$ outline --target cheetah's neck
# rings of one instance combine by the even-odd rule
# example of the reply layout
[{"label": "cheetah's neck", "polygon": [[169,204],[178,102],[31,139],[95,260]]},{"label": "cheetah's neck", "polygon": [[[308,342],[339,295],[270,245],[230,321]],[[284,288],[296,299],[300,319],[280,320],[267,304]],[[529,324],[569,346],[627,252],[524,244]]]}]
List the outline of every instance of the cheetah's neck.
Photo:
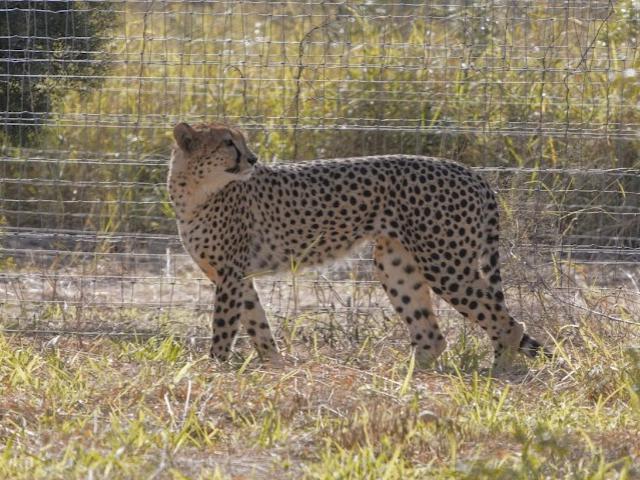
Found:
[{"label": "cheetah's neck", "polygon": [[196,187],[187,185],[179,178],[169,182],[169,191],[175,208],[176,216],[179,222],[186,223],[196,218],[198,214],[207,203],[211,202],[213,198],[220,190],[213,190],[207,186],[200,186]]},{"label": "cheetah's neck", "polygon": [[168,176],[167,185],[171,200],[174,205],[177,219],[179,223],[187,223],[195,219],[199,211],[217,194],[221,192],[231,179],[221,176],[196,183],[189,178],[188,171],[186,171],[185,162],[181,160],[182,152],[173,149]]}]

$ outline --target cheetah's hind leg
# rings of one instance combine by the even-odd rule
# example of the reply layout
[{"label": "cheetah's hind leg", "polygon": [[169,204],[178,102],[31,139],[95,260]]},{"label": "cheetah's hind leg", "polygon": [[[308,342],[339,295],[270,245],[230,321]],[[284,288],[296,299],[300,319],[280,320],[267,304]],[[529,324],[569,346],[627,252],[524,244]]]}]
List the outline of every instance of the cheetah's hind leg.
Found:
[{"label": "cheetah's hind leg", "polygon": [[411,345],[415,353],[416,363],[422,367],[427,367],[432,365],[446,347],[446,341],[437,323],[432,304],[429,285],[416,264],[414,257],[399,241],[384,237],[377,240],[374,250],[374,261],[378,277],[392,304],[397,312],[405,322],[409,330]]}]

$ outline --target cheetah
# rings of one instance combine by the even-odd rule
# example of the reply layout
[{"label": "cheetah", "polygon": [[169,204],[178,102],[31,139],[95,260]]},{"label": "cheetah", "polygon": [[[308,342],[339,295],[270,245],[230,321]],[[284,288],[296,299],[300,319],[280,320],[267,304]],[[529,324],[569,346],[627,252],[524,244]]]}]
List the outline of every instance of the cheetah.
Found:
[{"label": "cheetah", "polygon": [[455,162],[423,156],[391,155],[302,162],[269,166],[258,163],[256,155],[248,148],[245,133],[221,123],[190,125],[180,122],[173,130],[174,140],[168,178],[168,191],[175,210],[180,238],[188,254],[217,287],[210,356],[226,361],[241,323],[261,358],[279,365],[282,361],[252,280],[258,272],[276,272],[290,267],[292,260],[307,266],[338,258],[363,241],[372,241],[376,274],[397,313],[407,325],[416,362],[430,365],[444,350],[447,343],[438,325],[431,299],[431,291],[441,297],[463,316],[475,322],[491,337],[496,365],[507,366],[514,351],[533,357],[546,351],[542,344],[525,333],[524,326],[508,314],[501,284],[498,247],[499,230],[497,201],[489,184],[475,172]]}]

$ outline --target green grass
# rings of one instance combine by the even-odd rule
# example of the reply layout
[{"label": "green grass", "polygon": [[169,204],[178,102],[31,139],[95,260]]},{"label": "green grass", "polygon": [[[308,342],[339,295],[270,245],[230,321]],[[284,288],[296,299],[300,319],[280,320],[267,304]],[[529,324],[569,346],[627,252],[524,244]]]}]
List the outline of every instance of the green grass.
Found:
[{"label": "green grass", "polygon": [[53,348],[40,341],[17,337],[0,337],[0,478],[312,478],[317,479],[382,478],[489,479],[562,478],[581,479],[638,478],[640,474],[640,353],[624,343],[608,341],[585,328],[581,333],[580,346],[563,346],[564,365],[537,363],[492,376],[460,361],[464,355],[483,355],[474,344],[455,343],[436,370],[414,370],[405,351],[383,344],[355,356],[350,352],[322,348],[304,360],[306,346],[296,343],[284,370],[272,370],[249,358],[222,365],[210,362],[204,351],[167,337],[142,342],[62,339]]}]

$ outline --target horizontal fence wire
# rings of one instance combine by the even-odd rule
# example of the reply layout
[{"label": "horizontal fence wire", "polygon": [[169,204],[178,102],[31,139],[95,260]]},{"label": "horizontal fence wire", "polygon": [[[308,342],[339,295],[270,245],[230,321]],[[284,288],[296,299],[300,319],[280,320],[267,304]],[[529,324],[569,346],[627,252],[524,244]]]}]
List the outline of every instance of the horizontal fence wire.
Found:
[{"label": "horizontal fence wire", "polygon": [[[313,159],[404,153],[456,159],[483,174],[498,191],[502,216],[502,259],[507,300],[514,315],[542,328],[587,321],[636,327],[640,324],[640,88],[639,76],[640,6],[636,1],[476,1],[397,2],[305,1],[50,0],[0,3],[0,330],[13,334],[108,336],[119,337],[168,335],[198,339],[207,337],[216,290],[194,265],[177,236],[175,218],[165,186],[174,123],[222,120],[244,129],[261,162],[269,164]],[[298,272],[281,273],[256,279],[265,310],[279,329],[292,320],[332,341],[336,328],[356,338],[364,331],[385,330],[394,313],[372,271],[371,244],[338,262]],[[446,318],[456,316],[449,306],[439,301],[436,310]]]}]

